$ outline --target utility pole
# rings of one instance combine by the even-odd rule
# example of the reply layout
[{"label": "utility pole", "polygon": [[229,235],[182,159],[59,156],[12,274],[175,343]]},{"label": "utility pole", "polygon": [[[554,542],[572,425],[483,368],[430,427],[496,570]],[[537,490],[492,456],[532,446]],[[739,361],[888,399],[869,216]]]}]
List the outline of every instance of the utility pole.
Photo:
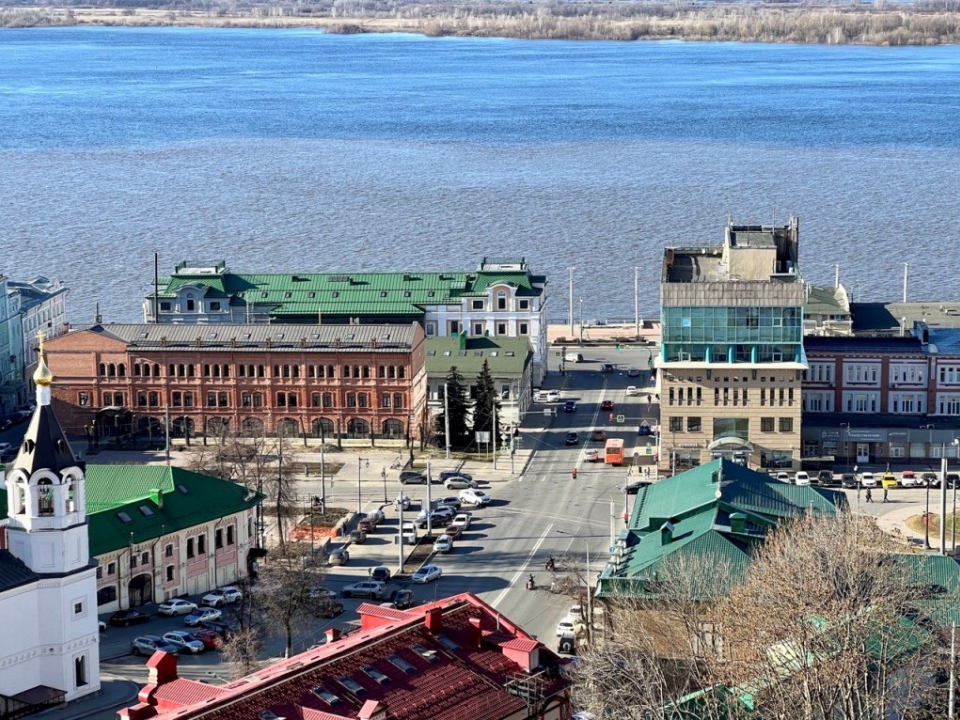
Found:
[{"label": "utility pole", "polygon": [[492,409],[492,420],[491,437],[493,449],[493,469],[497,469],[497,443],[496,445],[497,434],[496,429],[497,425],[496,402],[494,398]]},{"label": "utility pole", "polygon": [[573,303],[573,275],[576,268],[575,266],[568,267],[569,277],[569,307],[568,311],[569,313],[570,333],[571,339],[574,335],[574,326]]},{"label": "utility pole", "polygon": [[579,298],[579,337],[581,346],[583,342],[583,298],[581,295]]},{"label": "utility pole", "polygon": [[634,269],[634,284],[635,306],[635,331],[636,339],[640,340],[640,325],[639,302],[639,267],[635,266]]},{"label": "utility pole", "polygon": [[903,280],[903,303],[907,303],[908,299],[908,271],[909,263],[904,263]]},{"label": "utility pole", "polygon": [[[171,463],[170,456],[170,412],[169,403],[165,407],[165,422],[164,426],[165,432],[165,448],[166,464],[168,467]],[[186,420],[184,424],[186,427]]]},{"label": "utility pole", "polygon": [[433,510],[432,503],[432,491],[431,484],[432,486],[431,465],[428,460],[427,467],[427,524],[426,529],[428,538],[432,536],[432,514]]},{"label": "utility pole", "polygon": [[398,498],[399,514],[399,548],[398,573],[402,575],[404,562],[403,543],[403,508],[404,504],[403,499],[404,498],[402,486],[401,485],[400,497]]},{"label": "utility pole", "polygon": [[834,284],[835,289],[838,289],[840,284],[840,265],[835,263],[835,286]]},{"label": "utility pole", "polygon": [[450,460],[450,433],[449,414],[448,391],[448,385],[445,381],[444,386],[444,414],[445,436],[445,458]]},{"label": "utility pole", "polygon": [[947,555],[946,540],[947,493],[946,493],[947,458],[944,453],[941,462],[940,504],[940,551],[941,555]]}]

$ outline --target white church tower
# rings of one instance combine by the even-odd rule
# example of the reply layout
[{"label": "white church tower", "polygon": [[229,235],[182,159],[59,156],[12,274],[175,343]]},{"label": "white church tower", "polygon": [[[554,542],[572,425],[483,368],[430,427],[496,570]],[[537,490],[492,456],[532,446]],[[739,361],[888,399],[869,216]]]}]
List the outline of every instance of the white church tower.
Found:
[{"label": "white church tower", "polygon": [[[0,654],[0,686],[16,686],[53,688],[62,691],[65,702],[99,690],[99,639],[96,591],[96,564],[89,556],[88,528],[86,520],[84,464],[76,460],[50,404],[53,376],[46,364],[41,340],[38,364],[34,377],[37,404],[12,469],[6,479],[8,518],[7,532],[9,552],[37,577],[35,581],[0,594],[5,619]],[[8,600],[27,605],[22,613],[7,613]],[[13,656],[18,659],[11,667],[3,664]]]}]

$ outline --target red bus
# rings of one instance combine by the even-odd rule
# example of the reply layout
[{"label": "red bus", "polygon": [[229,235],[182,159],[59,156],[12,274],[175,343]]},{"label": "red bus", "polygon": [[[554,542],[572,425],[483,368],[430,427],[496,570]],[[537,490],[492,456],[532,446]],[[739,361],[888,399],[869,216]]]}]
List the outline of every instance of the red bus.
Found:
[{"label": "red bus", "polygon": [[624,440],[619,438],[611,438],[606,441],[605,450],[605,463],[617,466],[623,465],[624,449]]}]

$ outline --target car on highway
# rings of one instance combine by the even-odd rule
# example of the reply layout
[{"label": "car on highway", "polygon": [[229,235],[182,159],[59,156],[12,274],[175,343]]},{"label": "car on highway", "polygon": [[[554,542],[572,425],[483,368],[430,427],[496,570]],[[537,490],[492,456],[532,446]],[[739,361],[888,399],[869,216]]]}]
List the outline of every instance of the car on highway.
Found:
[{"label": "car on highway", "polygon": [[475,479],[464,476],[457,475],[446,478],[443,482],[444,487],[449,490],[469,488],[477,488],[477,483]]},{"label": "car on highway", "polygon": [[341,592],[342,596],[346,598],[357,597],[366,597],[370,599],[378,599],[383,597],[387,588],[383,582],[375,581],[362,581],[345,586]]},{"label": "car on highway", "polygon": [[546,392],[545,398],[547,402],[556,402],[560,401],[561,397],[559,390],[550,390]]},{"label": "car on highway", "polygon": [[460,510],[461,502],[458,496],[444,496],[434,501],[435,508],[442,506],[448,507],[456,511]]},{"label": "car on highway", "polygon": [[572,445],[579,445],[580,439],[578,433],[574,432],[568,432],[565,436],[565,444],[569,446]]},{"label": "car on highway", "polygon": [[222,612],[218,608],[205,607],[196,610],[184,618],[184,624],[189,627],[194,627],[198,626],[202,623],[213,621],[219,621],[222,616]]},{"label": "car on highway", "polygon": [[453,548],[453,539],[445,533],[444,535],[440,535],[434,543],[433,548],[434,552],[441,553],[449,553]]},{"label": "car on highway", "polygon": [[444,534],[450,537],[454,540],[459,540],[462,535],[462,527],[453,523],[449,524],[444,531]]},{"label": "car on highway", "polygon": [[371,572],[370,580],[387,583],[391,577],[391,572],[389,568],[381,565],[374,568]]},{"label": "car on highway", "polygon": [[590,440],[594,442],[606,442],[606,431],[598,429],[592,431],[590,436]]},{"label": "car on highway", "polygon": [[215,607],[219,607],[225,604],[231,604],[237,602],[242,599],[242,593],[240,589],[234,586],[224,586],[226,587],[216,588],[205,595],[201,599],[200,604]]},{"label": "car on highway", "polygon": [[878,483],[875,475],[871,472],[863,472],[860,476],[860,485],[865,488],[870,487],[870,488],[877,487]]},{"label": "car on highway", "polygon": [[158,605],[157,612],[160,615],[170,616],[179,615],[187,615],[197,610],[198,606],[194,603],[183,599],[172,599],[163,602]]},{"label": "car on highway", "polygon": [[135,609],[129,609],[127,610],[121,610],[114,613],[108,618],[108,625],[115,627],[127,627],[133,625],[147,623],[151,617]]},{"label": "car on highway", "polygon": [[464,505],[472,505],[482,507],[489,505],[492,499],[488,494],[476,489],[466,489],[460,491],[459,498]]},{"label": "car on highway", "polygon": [[428,484],[428,478],[426,474],[422,472],[413,470],[408,470],[406,471],[402,471],[399,478],[401,484],[421,484],[425,485]]},{"label": "car on highway", "polygon": [[638,368],[634,367],[630,367],[627,372],[627,377],[640,377],[641,372]]},{"label": "car on highway", "polygon": [[563,411],[568,413],[572,412],[576,412],[577,408],[576,402],[573,400],[567,400],[564,405]]},{"label": "car on highway", "polygon": [[180,649],[159,636],[151,635],[145,635],[134,638],[131,643],[131,651],[134,656],[146,655],[150,655],[159,650],[177,655]]},{"label": "car on highway", "polygon": [[416,584],[425,584],[438,579],[442,576],[442,571],[440,567],[435,565],[424,565],[415,572],[412,577],[412,582]]},{"label": "car on highway", "polygon": [[189,632],[185,631],[171,631],[166,633],[162,637],[163,640],[178,648],[180,650],[195,654],[201,653],[206,649],[204,643]]},{"label": "car on highway", "polygon": [[804,485],[811,485],[811,479],[809,473],[805,471],[798,471],[794,477],[794,483],[799,486]]},{"label": "car on highway", "polygon": [[327,564],[330,566],[342,566],[348,564],[350,557],[349,550],[345,547],[337,547],[330,551],[327,557]]},{"label": "car on highway", "polygon": [[461,512],[456,515],[452,521],[452,524],[459,526],[463,530],[469,529],[472,517],[471,512]]},{"label": "car on highway", "polygon": [[653,483],[650,481],[641,480],[628,484],[624,488],[624,492],[628,495],[636,495],[643,488],[650,486]]},{"label": "car on highway", "polygon": [[600,403],[600,409],[604,411],[613,411],[615,406],[613,400],[605,400]]}]

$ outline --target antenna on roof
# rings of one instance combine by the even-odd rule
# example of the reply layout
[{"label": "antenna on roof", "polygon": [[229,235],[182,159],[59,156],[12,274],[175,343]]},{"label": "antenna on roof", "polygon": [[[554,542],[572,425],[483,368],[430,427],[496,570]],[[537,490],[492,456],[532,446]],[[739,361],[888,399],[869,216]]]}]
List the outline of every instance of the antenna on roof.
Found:
[{"label": "antenna on roof", "polygon": [[99,307],[99,302],[97,302],[95,306],[95,310],[94,323],[97,324],[102,324],[102,318]]}]

